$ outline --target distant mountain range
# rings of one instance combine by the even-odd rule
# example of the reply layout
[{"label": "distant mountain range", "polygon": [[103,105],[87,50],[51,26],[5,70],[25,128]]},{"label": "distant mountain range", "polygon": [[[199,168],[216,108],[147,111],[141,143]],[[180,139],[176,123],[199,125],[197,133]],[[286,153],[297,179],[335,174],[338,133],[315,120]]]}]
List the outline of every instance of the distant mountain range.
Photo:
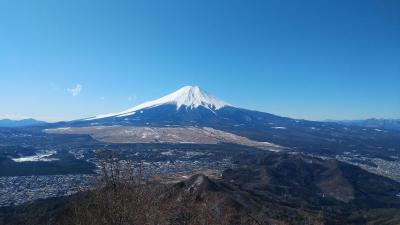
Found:
[{"label": "distant mountain range", "polygon": [[18,127],[31,126],[42,125],[46,124],[46,122],[33,119],[12,120],[10,119],[0,119],[0,127]]},{"label": "distant mountain range", "polygon": [[400,130],[400,119],[382,119],[370,118],[372,119],[358,120],[327,120],[327,122],[334,122],[346,125],[351,125],[369,128],[383,129]]},{"label": "distant mountain range", "polygon": [[[266,142],[285,147],[296,151],[333,155],[345,152],[360,152],[378,157],[393,157],[393,152],[400,151],[400,132],[393,130],[387,130],[352,126],[335,122],[322,122],[294,119],[242,108],[234,106],[212,96],[198,87],[187,86],[154,101],[149,101],[124,111],[115,113],[104,114],[82,119],[66,122],[62,122],[46,125],[46,128],[64,128],[106,126],[153,127],[181,127],[185,128],[196,127],[206,127],[244,137],[257,142]],[[145,129],[140,135],[148,142],[148,136]],[[157,142],[168,139],[155,137],[153,142]],[[92,135],[94,129],[87,129],[87,134]],[[127,144],[132,142],[126,139]],[[96,132],[97,136],[102,135]],[[82,135],[82,130],[78,131]],[[124,141],[119,139],[119,143]]]}]

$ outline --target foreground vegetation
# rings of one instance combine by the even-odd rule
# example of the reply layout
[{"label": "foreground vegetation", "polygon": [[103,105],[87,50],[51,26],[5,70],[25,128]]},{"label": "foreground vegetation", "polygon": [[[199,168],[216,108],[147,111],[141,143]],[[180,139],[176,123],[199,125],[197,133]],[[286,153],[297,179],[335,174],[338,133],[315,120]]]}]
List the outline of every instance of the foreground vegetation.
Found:
[{"label": "foreground vegetation", "polygon": [[300,224],[304,225],[335,224],[394,224],[400,224],[400,200],[396,195],[400,189],[400,184],[389,179],[368,173],[357,167],[333,160],[324,160],[297,155],[269,153],[264,153],[256,156],[244,155],[236,160],[237,167],[225,170],[220,179],[212,180],[203,175],[195,175],[184,181],[172,184],[163,184],[143,179],[141,167],[135,168],[127,161],[121,161],[112,155],[101,162],[101,176],[92,187],[74,196],[44,200],[10,209],[0,209],[0,223],[14,225],[24,224],[41,225],[59,224],[64,225],[137,225],[235,225]]}]

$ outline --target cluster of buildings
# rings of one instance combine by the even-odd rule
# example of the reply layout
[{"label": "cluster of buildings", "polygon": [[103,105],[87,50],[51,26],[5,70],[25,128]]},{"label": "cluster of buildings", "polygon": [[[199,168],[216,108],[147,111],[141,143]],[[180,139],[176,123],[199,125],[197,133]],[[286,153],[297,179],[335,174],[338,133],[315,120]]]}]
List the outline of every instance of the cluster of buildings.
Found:
[{"label": "cluster of buildings", "polygon": [[[87,190],[97,179],[97,175],[81,175],[51,175],[29,176],[0,177],[0,207],[5,206],[19,205],[31,201],[53,197],[71,195],[83,190]],[[221,171],[231,165],[230,159],[216,160],[192,160],[188,158],[179,159],[160,161],[148,161],[144,160],[136,161],[131,164],[135,172],[140,171],[143,178],[163,177],[164,176],[169,177],[175,174],[189,174],[194,172],[192,171]],[[97,165],[100,166],[100,161],[94,160]],[[97,173],[100,173],[101,169],[97,169]]]},{"label": "cluster of buildings", "polygon": [[347,156],[337,156],[337,159],[343,161],[347,162],[351,164],[356,165],[372,173],[373,173],[387,177],[397,181],[400,182],[400,160],[386,160],[378,158],[370,158],[359,156],[345,155]]},{"label": "cluster of buildings", "polygon": [[12,176],[0,177],[0,207],[7,206],[17,205],[34,200],[47,198],[61,196],[70,195],[87,188],[90,184],[91,179],[91,175],[46,175],[42,176]]}]

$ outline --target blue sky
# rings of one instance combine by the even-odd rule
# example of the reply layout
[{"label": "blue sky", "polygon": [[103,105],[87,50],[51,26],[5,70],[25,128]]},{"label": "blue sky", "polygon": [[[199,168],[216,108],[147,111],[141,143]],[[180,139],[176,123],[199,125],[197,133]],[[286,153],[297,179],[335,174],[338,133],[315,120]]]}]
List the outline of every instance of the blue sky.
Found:
[{"label": "blue sky", "polygon": [[400,118],[400,0],[343,0],[287,1],[245,0],[159,1],[145,0],[141,1],[29,0],[5,0],[0,2],[0,115],[25,116],[54,121],[75,119],[102,113],[120,111],[147,100],[155,99],[185,85],[198,85],[213,95],[238,106],[296,118],[315,119],[350,119],[376,117],[383,118]]}]

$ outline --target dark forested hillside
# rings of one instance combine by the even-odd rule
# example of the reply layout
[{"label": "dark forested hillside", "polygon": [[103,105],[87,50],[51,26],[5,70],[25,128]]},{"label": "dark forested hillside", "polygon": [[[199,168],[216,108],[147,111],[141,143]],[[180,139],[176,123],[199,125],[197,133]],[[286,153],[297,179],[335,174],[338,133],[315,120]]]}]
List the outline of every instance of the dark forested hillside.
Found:
[{"label": "dark forested hillside", "polygon": [[255,156],[244,155],[237,158],[235,167],[225,171],[220,179],[210,179],[203,175],[196,175],[184,181],[173,184],[163,184],[156,182],[144,182],[136,176],[126,176],[130,173],[117,161],[108,162],[105,166],[114,170],[105,170],[102,179],[97,188],[71,197],[45,200],[10,208],[3,208],[0,215],[2,224],[98,224],[189,224],[193,225],[202,224],[335,224],[400,224],[400,184],[389,179],[371,174],[357,167],[333,160],[324,160],[298,155],[267,153],[261,153]]}]

